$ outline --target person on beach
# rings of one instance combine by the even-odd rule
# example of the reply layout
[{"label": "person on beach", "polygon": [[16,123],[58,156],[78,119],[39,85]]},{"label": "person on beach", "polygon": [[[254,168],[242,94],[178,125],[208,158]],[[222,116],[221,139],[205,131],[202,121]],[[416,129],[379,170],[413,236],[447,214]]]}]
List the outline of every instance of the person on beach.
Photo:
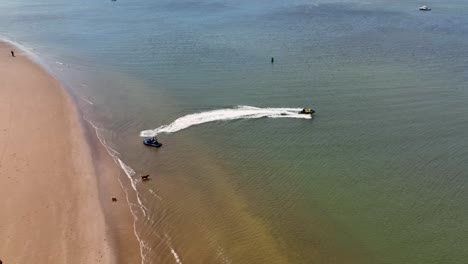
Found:
[{"label": "person on beach", "polygon": [[[15,57],[15,55],[14,51],[11,51],[12,58],[13,57]],[[2,264],[1,261],[0,264]]]}]

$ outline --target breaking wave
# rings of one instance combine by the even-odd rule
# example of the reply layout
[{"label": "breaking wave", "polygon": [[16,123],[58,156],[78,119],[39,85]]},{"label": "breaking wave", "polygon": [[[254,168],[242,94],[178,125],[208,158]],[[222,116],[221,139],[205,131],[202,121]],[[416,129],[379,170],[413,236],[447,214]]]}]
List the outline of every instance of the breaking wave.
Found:
[{"label": "breaking wave", "polygon": [[250,106],[238,106],[234,108],[220,109],[191,114],[179,118],[170,124],[161,126],[155,129],[145,130],[140,132],[140,137],[152,137],[162,133],[174,133],[193,126],[216,121],[223,121],[239,119],[251,119],[268,117],[269,118],[293,118],[312,119],[311,115],[298,114],[303,108],[262,108]]}]

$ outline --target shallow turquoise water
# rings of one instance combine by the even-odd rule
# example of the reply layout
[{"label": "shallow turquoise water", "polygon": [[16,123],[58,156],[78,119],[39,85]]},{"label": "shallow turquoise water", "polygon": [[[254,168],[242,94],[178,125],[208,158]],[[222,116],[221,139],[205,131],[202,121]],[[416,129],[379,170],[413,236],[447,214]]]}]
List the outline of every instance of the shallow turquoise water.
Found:
[{"label": "shallow turquoise water", "polygon": [[[393,263],[463,263],[467,257],[467,171],[468,157],[467,54],[468,34],[467,4],[461,1],[416,3],[375,1],[146,1],[24,1],[0,4],[0,34],[32,48],[67,85],[76,96],[91,101],[92,105],[78,99],[85,117],[101,128],[106,143],[120,153],[119,157],[138,173],[156,175],[149,184],[137,184],[147,215],[138,214],[139,234],[147,246],[144,250],[146,263]],[[265,107],[294,107],[311,106],[319,111],[313,120],[271,118],[209,123],[159,137],[165,146],[158,150],[142,148],[138,135],[141,130],[159,127],[187,114],[238,105]],[[427,4],[434,9],[430,12],[418,12],[417,5]],[[276,57],[272,66],[269,57]]]}]

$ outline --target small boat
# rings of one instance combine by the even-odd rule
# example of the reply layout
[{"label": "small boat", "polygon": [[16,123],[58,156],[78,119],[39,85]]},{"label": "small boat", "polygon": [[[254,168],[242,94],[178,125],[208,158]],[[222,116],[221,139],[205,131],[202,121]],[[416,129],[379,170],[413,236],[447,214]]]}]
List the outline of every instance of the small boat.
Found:
[{"label": "small boat", "polygon": [[154,137],[152,138],[145,138],[143,141],[143,143],[144,145],[158,148],[162,146],[162,144],[158,142],[158,140]]},{"label": "small boat", "polygon": [[429,7],[425,5],[418,8],[420,9],[418,10],[423,11],[431,11],[431,7],[430,9]]},{"label": "small boat", "polygon": [[301,114],[308,114],[313,115],[311,114],[315,113],[315,111],[309,108],[304,108],[298,113]]}]

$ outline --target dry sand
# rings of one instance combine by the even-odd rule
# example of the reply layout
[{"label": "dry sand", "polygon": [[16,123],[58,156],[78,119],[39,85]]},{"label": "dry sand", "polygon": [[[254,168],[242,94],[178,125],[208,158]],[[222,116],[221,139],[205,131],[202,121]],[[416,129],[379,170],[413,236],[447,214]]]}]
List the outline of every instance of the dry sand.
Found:
[{"label": "dry sand", "polygon": [[[118,173],[116,168],[96,168],[78,115],[72,100],[66,93],[58,81],[16,49],[16,57],[10,57],[11,46],[0,42],[0,243],[0,258],[4,264],[41,263],[140,263],[137,243],[133,233],[133,224],[124,195],[115,177],[96,178],[96,171],[110,173]],[[110,198],[104,201],[102,192],[98,192],[98,188],[106,179],[111,181],[104,192],[120,197],[118,203],[111,203]],[[122,220],[117,227],[109,218],[122,216]],[[111,215],[103,213],[110,210]]]}]

